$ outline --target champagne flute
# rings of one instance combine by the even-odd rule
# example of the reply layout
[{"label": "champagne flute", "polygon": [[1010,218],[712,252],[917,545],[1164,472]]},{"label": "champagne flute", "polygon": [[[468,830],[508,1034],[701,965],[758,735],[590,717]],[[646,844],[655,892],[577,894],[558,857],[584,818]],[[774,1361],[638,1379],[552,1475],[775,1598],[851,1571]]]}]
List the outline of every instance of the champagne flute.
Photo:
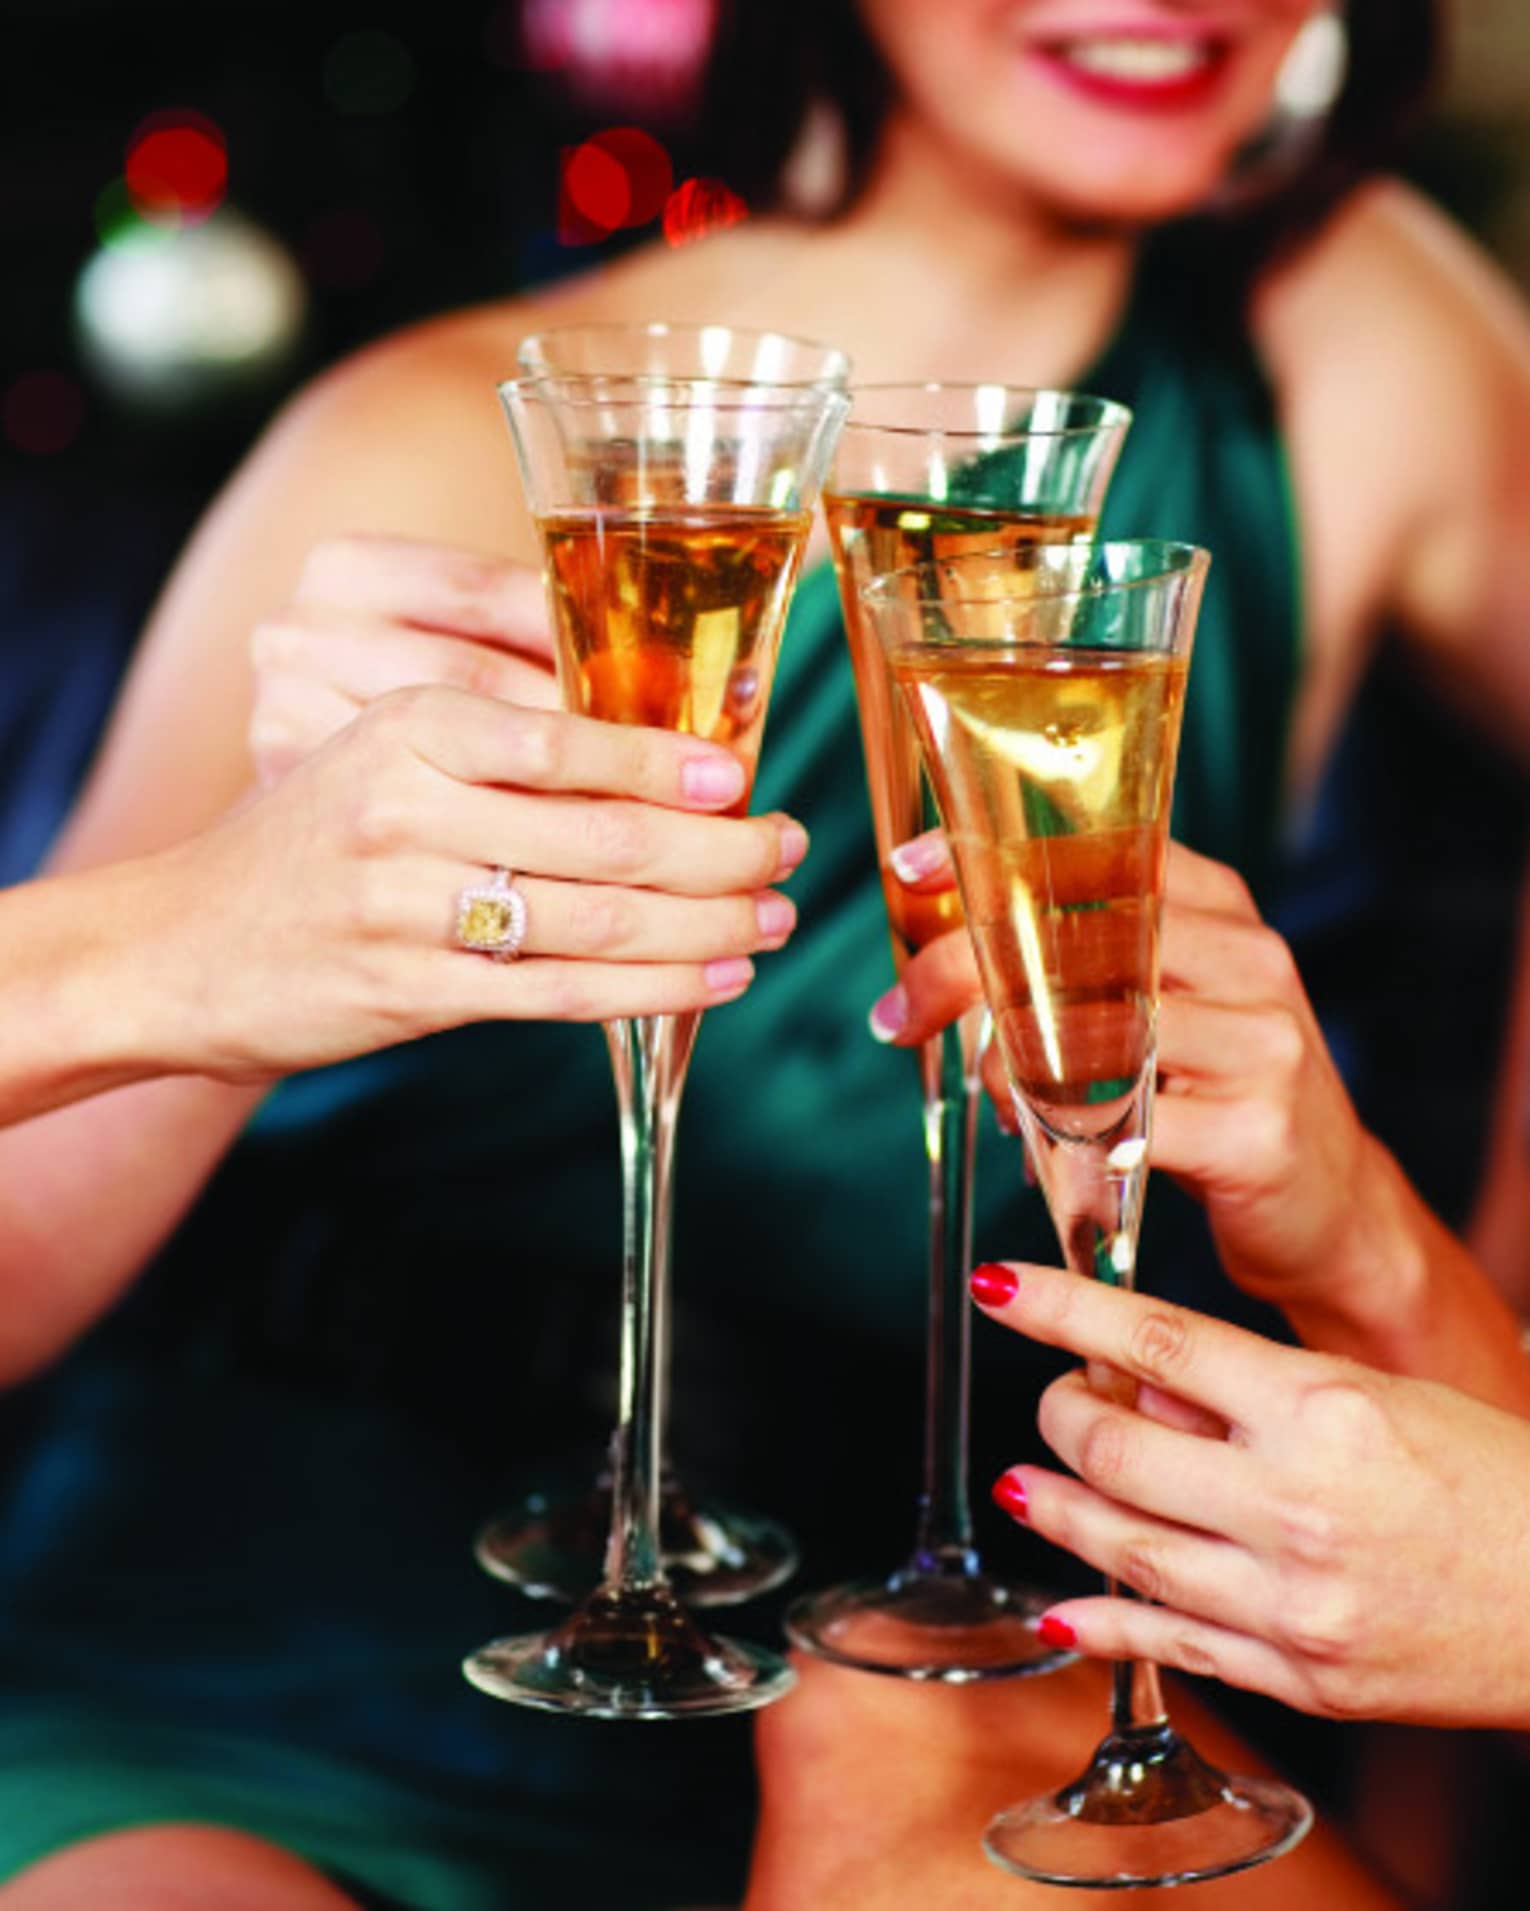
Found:
[{"label": "champagne flute", "polygon": [[[844,388],[851,367],[843,351],[781,334],[718,325],[616,322],[556,328],[522,339],[516,356],[527,377],[597,376],[627,379],[709,379],[760,386]],[[660,1549],[666,1573],[676,1591],[693,1606],[739,1603],[781,1584],[796,1569],[798,1549],[788,1531],[774,1520],[711,1498],[691,1498],[663,1453],[660,1471]],[[486,1522],[475,1538],[474,1553],[484,1569],[533,1597],[579,1599],[599,1583],[611,1515],[612,1472],[606,1467],[586,1491],[539,1487]],[[668,1393],[670,1364],[666,1329],[661,1321],[658,1386]]]},{"label": "champagne flute", "polygon": [[[674,728],[729,744],[752,769],[757,759],[779,635],[823,472],[849,403],[841,392],[690,380],[575,378],[512,381],[501,387],[523,477],[542,540],[564,701],[571,710],[612,721]],[[732,1712],[765,1704],[788,1691],[794,1675],[779,1654],[706,1634],[678,1600],[665,1572],[660,1545],[664,1320],[667,1304],[674,1124],[700,1015],[623,1019],[607,1029],[620,1110],[625,1199],[619,1418],[612,1445],[611,1525],[603,1581],[562,1624],[542,1634],[498,1640],[470,1655],[463,1670],[485,1692],[529,1706],[605,1718],[651,1718]]]},{"label": "champagne flute", "polygon": [[[891,867],[892,851],[935,820],[916,738],[859,595],[874,575],[958,554],[1090,540],[1131,417],[1126,407],[1087,395],[984,383],[857,386],[825,486],[823,508],[830,535],[856,686],[877,853],[897,971],[928,942],[961,926],[960,902],[952,889],[925,897],[907,890]],[[786,1619],[792,1642],[836,1663],[902,1677],[960,1682],[1050,1670],[1072,1656],[1039,1641],[1034,1622],[1050,1599],[986,1569],[975,1547],[968,1486],[972,1160],[985,1013],[980,1007],[922,1047],[918,1057],[929,1180],[928,1291],[923,1482],[912,1554],[891,1574],[853,1581],[796,1601]]]},{"label": "champagne flute", "polygon": [[[935,788],[1014,1101],[1070,1269],[1124,1286],[1133,1284],[1154,1083],[1160,925],[1174,767],[1193,631],[1209,557],[1193,546],[1150,541],[1039,548],[939,562],[874,580],[863,599],[915,725]],[[1110,1730],[1085,1773],[1056,1793],[1011,1807],[989,1825],[984,1849],[1002,1869],[1051,1884],[1104,1888],[1181,1884],[1232,1873],[1289,1851],[1312,1824],[1308,1802],[1280,1782],[1227,1776],[1205,1762],[1168,1722],[1155,1666],[1124,1661],[1113,1668]],[[1092,1384],[1129,1398],[1124,1377],[1100,1368]]]}]

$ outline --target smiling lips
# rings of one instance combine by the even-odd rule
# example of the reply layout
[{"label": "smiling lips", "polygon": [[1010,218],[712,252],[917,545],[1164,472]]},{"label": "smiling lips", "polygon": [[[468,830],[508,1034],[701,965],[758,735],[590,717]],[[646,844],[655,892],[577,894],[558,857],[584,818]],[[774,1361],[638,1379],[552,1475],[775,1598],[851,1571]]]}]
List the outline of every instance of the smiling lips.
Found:
[{"label": "smiling lips", "polygon": [[1227,63],[1229,48],[1225,41],[1206,37],[1123,34],[1031,43],[1026,52],[1053,77],[1088,97],[1120,105],[1143,107],[1174,107],[1195,104],[1217,87]]}]

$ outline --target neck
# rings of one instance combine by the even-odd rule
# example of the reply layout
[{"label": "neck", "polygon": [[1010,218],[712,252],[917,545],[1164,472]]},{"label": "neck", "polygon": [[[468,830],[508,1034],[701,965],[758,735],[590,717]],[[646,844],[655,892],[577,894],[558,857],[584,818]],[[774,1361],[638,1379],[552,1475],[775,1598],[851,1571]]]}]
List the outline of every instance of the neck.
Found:
[{"label": "neck", "polygon": [[838,228],[842,233],[881,237],[896,244],[904,257],[929,256],[948,285],[954,280],[991,292],[1035,293],[1040,284],[1062,280],[1097,284],[1118,294],[1130,270],[1136,242],[1127,231],[1074,224],[1011,181],[999,181],[942,140],[935,128],[894,107],[885,124],[867,185]]}]

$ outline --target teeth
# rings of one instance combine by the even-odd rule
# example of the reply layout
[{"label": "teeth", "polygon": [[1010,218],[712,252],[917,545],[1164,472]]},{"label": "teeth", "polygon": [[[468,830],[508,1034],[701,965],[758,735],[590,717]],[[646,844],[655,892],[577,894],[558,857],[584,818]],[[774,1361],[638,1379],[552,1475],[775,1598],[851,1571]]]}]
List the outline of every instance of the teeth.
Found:
[{"label": "teeth", "polygon": [[1209,53],[1204,46],[1189,42],[1158,39],[1112,39],[1074,42],[1062,49],[1065,59],[1087,71],[1122,80],[1148,82],[1180,79],[1208,63]]}]

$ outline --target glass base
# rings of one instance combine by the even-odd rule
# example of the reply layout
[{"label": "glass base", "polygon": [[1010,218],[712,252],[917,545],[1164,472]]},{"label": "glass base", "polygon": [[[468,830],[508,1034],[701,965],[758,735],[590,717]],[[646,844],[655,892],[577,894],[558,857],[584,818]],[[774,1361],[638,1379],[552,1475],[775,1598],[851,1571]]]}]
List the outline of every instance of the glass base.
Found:
[{"label": "glass base", "polygon": [[707,1636],[663,1586],[637,1593],[599,1590],[559,1627],[548,1632],[496,1640],[462,1662],[466,1678],[488,1695],[532,1708],[602,1719],[655,1719],[725,1714],[757,1708],[784,1696],[795,1683],[795,1672],[781,1656],[743,1642]]},{"label": "glass base", "polygon": [[1042,1643],[1035,1624],[1053,1600],[1030,1589],[1000,1581],[981,1571],[941,1572],[913,1564],[884,1580],[853,1582],[798,1600],[788,1611],[785,1628],[794,1645],[837,1665],[901,1678],[957,1684],[1043,1674],[1071,1661],[1077,1655]]},{"label": "glass base", "polygon": [[[797,1546],[787,1531],[772,1521],[711,1502],[692,1502],[678,1484],[667,1482],[660,1498],[660,1538],[664,1573],[675,1595],[695,1606],[738,1604],[778,1586],[790,1577],[798,1565]],[[473,1547],[482,1568],[531,1597],[574,1601],[589,1595],[601,1582],[611,1517],[610,1481],[602,1480],[584,1494],[533,1493],[482,1527]]]},{"label": "glass base", "polygon": [[1311,1807],[1299,1793],[1278,1781],[1226,1776],[1205,1761],[1167,1726],[1107,1737],[1084,1776],[1059,1793],[1014,1806],[993,1820],[984,1836],[984,1852],[1002,1870],[1043,1883],[1092,1889],[1171,1886],[1223,1877],[1285,1854],[1303,1838],[1313,1823]]}]

